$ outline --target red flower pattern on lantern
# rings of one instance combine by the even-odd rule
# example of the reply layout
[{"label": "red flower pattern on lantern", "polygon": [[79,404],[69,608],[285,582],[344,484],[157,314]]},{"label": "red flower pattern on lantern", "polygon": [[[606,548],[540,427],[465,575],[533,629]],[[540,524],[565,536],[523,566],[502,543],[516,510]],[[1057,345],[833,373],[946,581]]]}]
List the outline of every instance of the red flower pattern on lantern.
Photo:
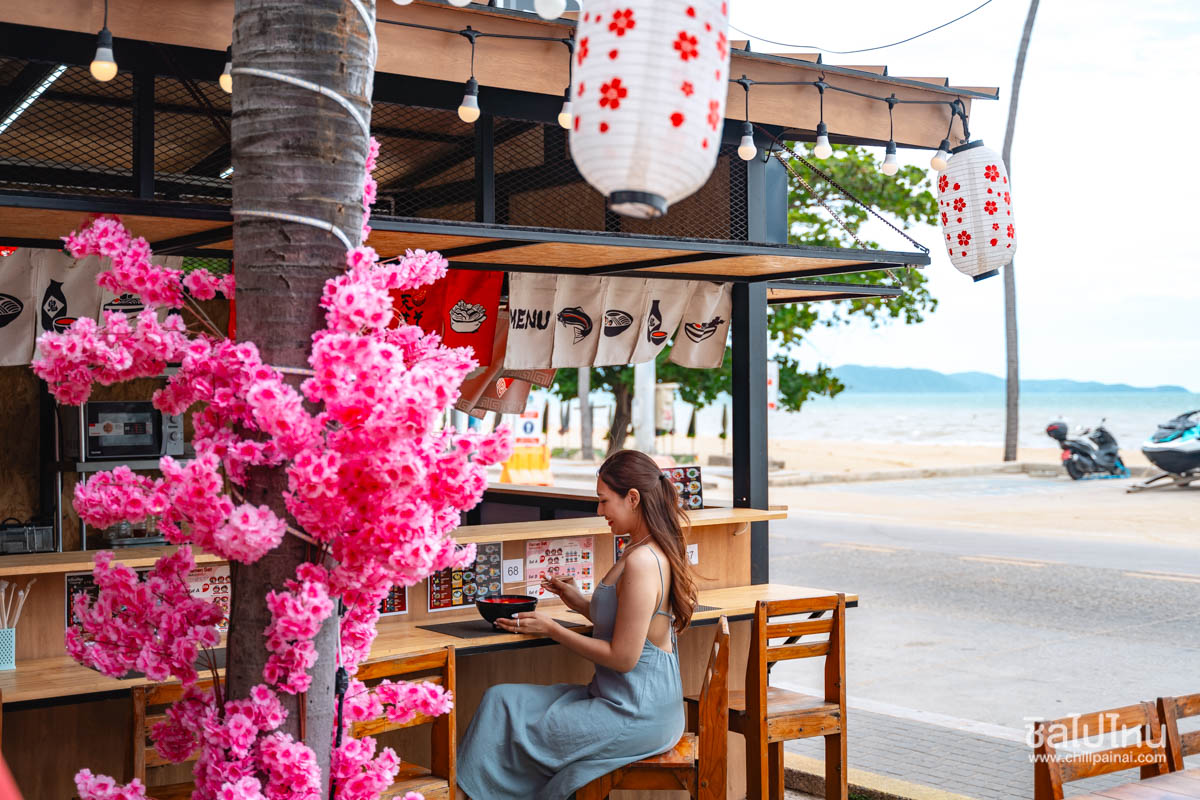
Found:
[{"label": "red flower pattern on lantern", "polygon": [[601,122],[598,127],[600,133],[606,133],[609,129],[607,122]]},{"label": "red flower pattern on lantern", "polygon": [[610,59],[613,60],[617,59],[620,51],[616,48],[612,48],[608,54]]},{"label": "red flower pattern on lantern", "polygon": [[589,37],[584,37],[580,40],[577,52],[577,64],[581,67],[589,52]]},{"label": "red flower pattern on lantern", "polygon": [[993,237],[990,241],[991,246],[996,246],[998,243],[998,239]]},{"label": "red flower pattern on lantern", "polygon": [[957,240],[959,245],[965,247],[969,245],[971,240],[971,236],[969,232],[965,231],[960,231],[957,236]]},{"label": "red flower pattern on lantern", "polygon": [[634,18],[634,13],[632,9],[624,9],[626,10],[614,12],[613,19],[607,28],[621,38],[627,31],[632,29],[636,26],[636,22]]},{"label": "red flower pattern on lantern", "polygon": [[966,202],[964,198],[959,197],[954,200],[953,205],[955,212],[962,212],[966,206]]},{"label": "red flower pattern on lantern", "polygon": [[689,6],[686,10],[687,16],[695,18],[696,14],[695,7]]},{"label": "red flower pattern on lantern", "polygon": [[1006,229],[1007,237],[1011,239],[1015,237],[1015,230],[1013,224],[1008,224]]},{"label": "red flower pattern on lantern", "polygon": [[598,104],[602,107],[607,107],[614,110],[618,109],[620,105],[620,101],[626,97],[628,93],[627,88],[621,85],[621,79],[614,77],[611,82],[603,84],[601,88],[601,97]]},{"label": "red flower pattern on lantern", "polygon": [[948,216],[946,212],[942,212],[941,216],[943,225],[947,224],[948,220]]},{"label": "red flower pattern on lantern", "polygon": [[578,92],[578,97],[582,98],[585,92],[585,88],[586,86],[585,82],[580,81]]},{"label": "red flower pattern on lantern", "polygon": [[998,206],[996,202],[991,200],[985,201],[984,208],[985,212],[990,215],[994,215],[998,210]]},{"label": "red flower pattern on lantern", "polygon": [[719,32],[716,44],[718,53],[721,59],[725,59],[727,57],[728,47],[728,41],[724,32]]},{"label": "red flower pattern on lantern", "polygon": [[998,231],[1000,227],[998,223],[993,223],[992,228],[993,231]]},{"label": "red flower pattern on lantern", "polygon": [[673,45],[675,50],[679,52],[681,60],[686,61],[698,57],[698,41],[696,37],[689,34],[685,31],[680,31]]},{"label": "red flower pattern on lantern", "polygon": [[695,90],[693,84],[689,81],[684,81],[681,86],[680,89],[683,94],[688,97],[691,97]]},{"label": "red flower pattern on lantern", "polygon": [[938,180],[938,186],[939,192],[945,192],[949,184],[949,178],[945,175],[941,175]]},{"label": "red flower pattern on lantern", "polygon": [[672,113],[670,117],[672,123],[674,127],[679,127],[683,124],[684,120],[684,115],[677,111]]},{"label": "red flower pattern on lantern", "polygon": [[1011,205],[1011,198],[1010,193],[1006,191],[1003,195],[1004,203]]},{"label": "red flower pattern on lantern", "polygon": [[712,130],[716,131],[720,122],[719,106],[719,102],[715,100],[711,100],[709,103],[709,112],[707,116],[707,121]]},{"label": "red flower pattern on lantern", "polygon": [[987,165],[984,170],[984,177],[995,183],[999,178],[999,171],[997,165],[991,164],[993,165]]}]

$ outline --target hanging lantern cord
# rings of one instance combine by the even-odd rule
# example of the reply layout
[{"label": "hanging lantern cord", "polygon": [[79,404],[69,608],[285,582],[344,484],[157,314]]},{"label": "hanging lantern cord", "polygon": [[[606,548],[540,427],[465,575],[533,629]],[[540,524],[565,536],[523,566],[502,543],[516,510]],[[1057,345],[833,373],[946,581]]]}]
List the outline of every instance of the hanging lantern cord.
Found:
[{"label": "hanging lantern cord", "polygon": [[568,48],[568,79],[566,88],[564,92],[564,98],[569,100],[571,97],[571,89],[573,82],[574,50],[575,50],[574,33],[570,37],[559,40]]},{"label": "hanging lantern cord", "polygon": [[471,47],[470,54],[470,77],[474,79],[474,64],[476,40],[481,33],[468,26],[467,28],[457,32],[462,36],[468,39]]},{"label": "hanging lantern cord", "polygon": [[945,139],[949,140],[952,134],[954,122],[956,117],[962,119],[963,137],[959,143],[967,143],[970,139],[968,115],[965,110],[965,105],[960,98],[949,103],[950,111],[950,120],[949,125]]},{"label": "hanging lantern cord", "polygon": [[889,141],[894,141],[894,125],[893,108],[897,101],[895,94],[892,94],[887,100],[889,116]]},{"label": "hanging lantern cord", "polygon": [[819,95],[819,121],[823,123],[824,121],[823,103],[824,97],[824,92],[828,85],[824,80],[824,75],[822,75],[821,79],[812,84],[818,89]]}]

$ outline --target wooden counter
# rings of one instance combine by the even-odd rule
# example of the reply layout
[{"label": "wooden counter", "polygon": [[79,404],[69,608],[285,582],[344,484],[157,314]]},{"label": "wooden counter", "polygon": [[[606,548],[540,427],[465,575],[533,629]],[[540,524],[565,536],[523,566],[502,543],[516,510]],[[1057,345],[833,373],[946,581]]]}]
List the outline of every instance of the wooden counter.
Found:
[{"label": "wooden counter", "polygon": [[[505,542],[571,536],[605,535],[610,533],[608,525],[602,516],[564,519],[468,526],[459,529],[456,538],[461,543]],[[787,518],[787,511],[738,508],[707,508],[689,512],[689,518],[693,529],[727,525],[745,526],[752,522]]]},{"label": "wooden counter", "polygon": [[[90,571],[93,567],[93,559],[98,550],[55,553],[41,553],[0,556],[0,576],[30,575]],[[123,548],[114,550],[114,561],[135,568],[150,567],[160,558],[176,551],[178,547],[172,545]],[[200,564],[224,563],[224,558],[194,549],[195,563]]]},{"label": "wooden counter", "polygon": [[[19,661],[16,670],[0,671],[0,690],[4,704],[105,693],[151,683],[145,678],[116,680],[79,665],[67,655]],[[440,613],[433,619],[395,621],[395,618],[384,618],[379,624],[379,633],[373,646],[370,661],[376,661],[453,645],[461,656],[500,650],[554,644],[544,637],[503,633],[479,638],[461,638],[420,628],[419,625],[479,619],[478,613],[473,609]],[[757,601],[817,596],[835,591],[777,583],[704,590],[699,593],[699,603],[717,610],[698,612],[693,619],[693,625],[714,621],[724,614],[734,619],[750,617]],[[584,634],[592,629],[586,619],[556,603],[542,603],[542,609],[558,619],[584,625],[574,629]],[[858,604],[858,595],[847,593],[847,604]]]}]

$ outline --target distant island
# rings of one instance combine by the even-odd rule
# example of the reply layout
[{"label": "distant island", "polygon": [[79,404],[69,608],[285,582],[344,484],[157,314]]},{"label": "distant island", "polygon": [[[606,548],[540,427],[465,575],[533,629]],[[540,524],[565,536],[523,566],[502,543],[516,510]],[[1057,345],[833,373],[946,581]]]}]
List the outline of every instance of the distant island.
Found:
[{"label": "distant island", "polygon": [[[864,393],[984,393],[1003,392],[1005,388],[1004,378],[980,372],[968,372],[947,374],[925,369],[874,367],[855,365],[845,365],[833,369],[834,375],[845,384],[848,390]],[[1168,385],[1149,387],[1136,387],[1125,384],[1107,384],[1059,379],[1055,380],[1024,380],[1021,384],[1021,392],[1036,393],[1162,392],[1188,392],[1184,387]]]}]

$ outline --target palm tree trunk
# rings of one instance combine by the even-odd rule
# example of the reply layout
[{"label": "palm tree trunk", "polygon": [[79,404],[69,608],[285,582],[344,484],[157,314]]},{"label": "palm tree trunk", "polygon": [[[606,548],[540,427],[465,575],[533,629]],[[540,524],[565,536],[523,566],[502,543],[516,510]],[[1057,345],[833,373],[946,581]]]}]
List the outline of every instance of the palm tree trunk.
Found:
[{"label": "palm tree trunk", "polygon": [[[1014,260],[1004,271],[1005,333],[1007,362],[1006,379],[1006,415],[1004,453],[1004,461],[1016,461],[1019,431],[1019,395],[1020,391]],[[1011,180],[1012,173],[1011,148],[1014,135],[1020,88],[1028,49],[1039,0],[1031,0],[1018,51],[1010,95],[1010,104],[1002,155]]]},{"label": "palm tree trunk", "polygon": [[613,419],[609,433],[609,442],[606,455],[611,455],[623,449],[628,434],[628,430],[632,417],[633,388],[630,384],[623,382],[613,382],[614,406]]},{"label": "palm tree trunk", "polygon": [[[345,247],[328,231],[287,221],[239,216],[237,211],[262,210],[294,213],[333,222],[353,242],[359,242],[367,137],[340,105],[310,90],[262,77],[235,74],[231,139],[233,159],[234,259],[237,266],[238,337],[256,343],[264,362],[277,366],[306,367],[311,334],[324,323],[318,304],[324,282],[345,267]],[[326,86],[350,100],[369,121],[374,68],[369,45],[369,30],[352,5],[344,0],[235,0],[233,66],[270,70]],[[266,656],[263,631],[270,618],[264,599],[268,590],[281,588],[301,562],[320,558],[311,546],[289,534],[280,547],[252,565],[233,564],[230,628],[228,636],[227,690],[230,698],[244,698],[261,679]],[[320,658],[311,671],[314,681],[305,696],[284,698],[289,714],[282,730],[305,742],[316,754],[327,784],[333,722],[337,619],[329,619],[315,640]],[[282,515],[286,477],[280,469],[259,469],[250,474],[246,502],[268,505]],[[374,0],[362,0],[373,17]]]}]

